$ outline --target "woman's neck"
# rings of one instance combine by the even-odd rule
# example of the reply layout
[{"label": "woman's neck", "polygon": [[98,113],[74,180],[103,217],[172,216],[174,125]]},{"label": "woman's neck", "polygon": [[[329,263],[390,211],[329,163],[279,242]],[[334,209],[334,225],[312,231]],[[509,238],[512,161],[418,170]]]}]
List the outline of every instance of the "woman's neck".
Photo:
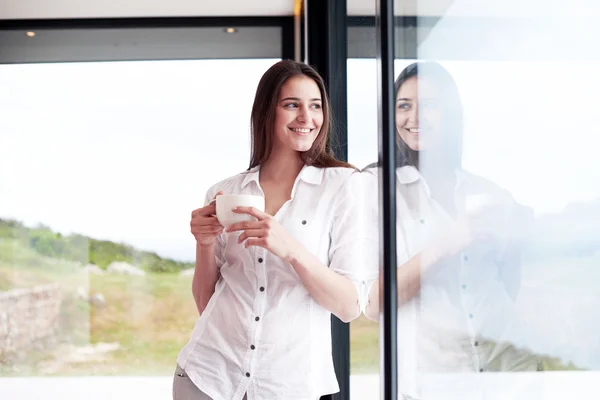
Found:
[{"label": "woman's neck", "polygon": [[298,152],[290,153],[286,154],[273,151],[267,161],[261,165],[260,172],[260,181],[263,182],[277,181],[282,183],[287,182],[294,182],[296,178],[304,166],[305,164]]}]

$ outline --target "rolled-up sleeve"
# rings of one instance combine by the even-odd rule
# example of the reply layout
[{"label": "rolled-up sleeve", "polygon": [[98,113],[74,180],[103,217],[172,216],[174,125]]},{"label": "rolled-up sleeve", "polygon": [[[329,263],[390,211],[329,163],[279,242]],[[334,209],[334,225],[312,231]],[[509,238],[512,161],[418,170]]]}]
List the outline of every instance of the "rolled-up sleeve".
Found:
[{"label": "rolled-up sleeve", "polygon": [[[378,251],[376,247],[377,242],[373,237],[369,212],[365,199],[366,193],[365,180],[361,173],[355,172],[346,178],[342,184],[337,195],[330,237],[331,241],[329,256],[331,269],[337,273],[348,278],[354,283],[357,290],[361,311],[363,310],[368,292],[367,286],[377,279]],[[377,193],[371,193],[376,202]]]}]

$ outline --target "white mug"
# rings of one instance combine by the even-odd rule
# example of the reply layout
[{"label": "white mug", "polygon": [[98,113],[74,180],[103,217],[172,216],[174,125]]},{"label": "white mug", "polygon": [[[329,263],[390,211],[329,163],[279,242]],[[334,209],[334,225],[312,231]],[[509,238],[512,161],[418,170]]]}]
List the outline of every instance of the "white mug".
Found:
[{"label": "white mug", "polygon": [[265,208],[264,197],[252,195],[234,194],[230,194],[226,195],[218,195],[216,198],[216,211],[218,222],[226,228],[235,223],[247,221],[255,221],[256,217],[246,214],[233,213],[232,209],[238,207],[253,207],[264,213]]}]

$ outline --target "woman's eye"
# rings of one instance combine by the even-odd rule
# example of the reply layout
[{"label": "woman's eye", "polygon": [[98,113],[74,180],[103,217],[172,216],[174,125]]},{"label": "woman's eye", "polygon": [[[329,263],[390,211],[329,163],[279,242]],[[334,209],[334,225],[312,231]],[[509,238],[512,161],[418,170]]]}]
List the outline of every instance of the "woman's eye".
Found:
[{"label": "woman's eye", "polygon": [[410,104],[408,103],[399,103],[398,105],[398,109],[406,110],[410,109]]},{"label": "woman's eye", "polygon": [[296,108],[298,107],[297,103],[289,103],[284,106],[287,108]]},{"label": "woman's eye", "polygon": [[321,105],[319,104],[312,104],[311,107],[315,109],[320,109],[321,107]]}]

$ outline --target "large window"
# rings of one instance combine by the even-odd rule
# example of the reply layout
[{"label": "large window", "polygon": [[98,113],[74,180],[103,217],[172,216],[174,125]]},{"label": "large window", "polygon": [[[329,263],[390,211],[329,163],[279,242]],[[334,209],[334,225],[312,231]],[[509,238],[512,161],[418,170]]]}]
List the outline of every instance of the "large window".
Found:
[{"label": "large window", "polygon": [[[34,378],[48,376],[164,376],[145,383],[149,395],[168,397],[177,354],[190,337],[197,315],[190,290],[195,245],[189,230],[190,211],[202,206],[209,185],[248,168],[250,148],[250,111],[258,79],[278,58],[251,59],[185,60],[23,64],[0,65],[0,144],[0,375],[4,377],[0,390],[0,397],[31,399],[39,397],[46,381]],[[61,398],[80,398],[78,379],[65,381]],[[115,393],[108,383],[98,385],[97,392]],[[123,380],[112,381],[126,393],[129,387]],[[26,385],[18,377],[29,377]]]}]

